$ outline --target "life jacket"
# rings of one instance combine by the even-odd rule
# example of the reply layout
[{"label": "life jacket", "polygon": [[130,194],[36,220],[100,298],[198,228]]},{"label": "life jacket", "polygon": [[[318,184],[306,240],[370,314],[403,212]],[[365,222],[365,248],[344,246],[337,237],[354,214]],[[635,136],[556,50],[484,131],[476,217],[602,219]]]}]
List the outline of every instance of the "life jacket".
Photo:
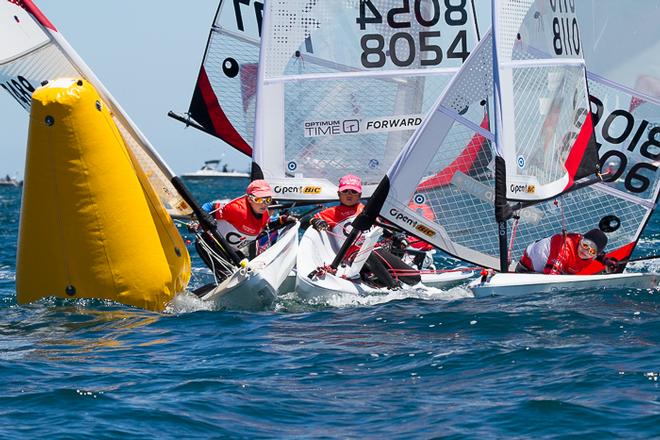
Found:
[{"label": "life jacket", "polygon": [[[411,201],[408,205],[409,208],[432,222],[436,221],[435,220],[435,216],[432,209],[428,204],[424,203],[420,204],[413,201]],[[428,251],[433,249],[433,246],[418,238],[411,235],[406,238],[410,247],[417,250],[424,251]]]},{"label": "life jacket", "polygon": [[352,230],[352,224],[356,217],[361,213],[364,208],[363,203],[359,203],[353,206],[338,205],[326,209],[314,215],[314,217],[324,220],[328,225],[328,229],[330,242],[334,251],[338,252],[344,242]]},{"label": "life jacket", "polygon": [[523,266],[533,272],[548,274],[564,274],[573,275],[578,273],[591,264],[593,260],[580,258],[578,252],[578,248],[582,235],[571,233],[569,234],[557,234],[537,241],[529,245],[526,249],[520,261]]},{"label": "life jacket", "polygon": [[217,230],[235,250],[240,251],[245,255],[248,255],[247,248],[265,228],[269,221],[269,214],[267,210],[259,216],[255,215],[250,207],[246,196],[242,196],[229,202],[223,206],[220,202],[213,202],[212,207],[212,214],[217,222]]}]

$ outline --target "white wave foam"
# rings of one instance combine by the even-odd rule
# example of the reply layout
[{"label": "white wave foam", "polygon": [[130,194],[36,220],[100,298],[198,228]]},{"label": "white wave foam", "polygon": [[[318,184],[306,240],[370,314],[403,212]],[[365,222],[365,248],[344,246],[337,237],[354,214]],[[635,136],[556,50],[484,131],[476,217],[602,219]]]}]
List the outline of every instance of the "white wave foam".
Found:
[{"label": "white wave foam", "polygon": [[9,266],[0,266],[0,280],[4,280],[15,281],[15,277],[16,275],[14,270]]},{"label": "white wave foam", "polygon": [[311,304],[322,304],[338,308],[375,305],[397,300],[411,299],[436,300],[449,301],[466,298],[473,298],[473,293],[466,287],[460,286],[446,290],[425,288],[394,290],[396,291],[385,290],[366,295],[359,295],[339,292],[323,299],[307,301]]},{"label": "white wave foam", "polygon": [[176,295],[170,302],[165,309],[165,313],[170,314],[180,314],[191,313],[199,311],[209,311],[214,310],[214,305],[210,302],[202,300],[191,292],[184,292]]}]

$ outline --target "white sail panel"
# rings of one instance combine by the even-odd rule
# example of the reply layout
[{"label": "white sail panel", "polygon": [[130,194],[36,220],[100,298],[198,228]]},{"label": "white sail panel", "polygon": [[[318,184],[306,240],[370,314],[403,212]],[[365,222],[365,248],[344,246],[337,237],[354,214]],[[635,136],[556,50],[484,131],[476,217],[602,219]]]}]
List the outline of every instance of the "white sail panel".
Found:
[{"label": "white sail panel", "polygon": [[[191,210],[171,184],[170,179],[173,174],[158,155],[148,141],[128,117],[107,90],[54,27],[30,1],[25,0],[20,2],[6,1],[0,2],[1,21],[8,25],[0,28],[0,39],[5,42],[19,42],[18,46],[6,45],[3,59],[0,65],[0,84],[28,112],[31,104],[31,94],[43,81],[66,77],[81,77],[91,82],[112,110],[113,118],[123,137],[126,144],[147,176],[152,187],[165,207],[178,214],[187,214]],[[18,38],[19,34],[34,36],[27,39]]]},{"label": "white sail panel", "polygon": [[[386,0],[335,2],[294,0],[268,2],[264,21],[264,39],[261,47],[254,160],[269,181],[276,183],[275,191],[279,197],[329,199],[336,198],[336,182],[342,174],[353,173],[362,177],[366,185],[365,196],[375,186],[475,44],[474,12],[467,3],[457,6],[435,0],[408,2]],[[301,191],[301,182],[313,186],[315,193]]]},{"label": "white sail panel", "polygon": [[[542,200],[560,193],[572,185],[575,180],[589,173],[595,173],[597,158],[594,149],[588,109],[588,98],[582,50],[574,2],[530,0],[523,1],[493,0],[493,20],[496,42],[496,85],[497,111],[502,117],[496,118],[499,153],[507,163],[507,198],[514,200]],[[585,155],[592,162],[590,167],[582,162]]]}]

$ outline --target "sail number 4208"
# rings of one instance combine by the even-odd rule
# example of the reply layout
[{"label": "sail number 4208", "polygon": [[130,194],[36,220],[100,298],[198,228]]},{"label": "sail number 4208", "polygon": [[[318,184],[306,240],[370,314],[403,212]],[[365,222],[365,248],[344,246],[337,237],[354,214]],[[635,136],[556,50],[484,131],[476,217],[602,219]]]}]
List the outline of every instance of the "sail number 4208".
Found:
[{"label": "sail number 4208", "polygon": [[[403,29],[409,29],[413,27],[411,11],[417,23],[424,28],[430,28],[438,24],[442,16],[446,24],[450,26],[463,26],[468,22],[467,0],[444,0],[444,14],[439,0],[424,3],[420,0],[401,0],[401,5],[393,7],[386,12],[381,13],[371,0],[360,0],[359,15],[356,19],[356,23],[360,26],[360,30],[366,30],[368,24],[382,24],[384,20],[391,29],[401,29],[386,40],[385,36],[379,33],[371,33],[363,35],[360,42],[362,51],[361,60],[362,66],[366,68],[379,68],[385,66],[388,55],[394,65],[401,67],[411,66],[416,59],[421,58],[419,65],[424,66],[432,66],[439,65],[443,59],[443,49],[430,39],[441,37],[441,31],[423,31],[413,34]],[[465,61],[469,54],[467,47],[467,30],[459,30],[448,48],[446,54],[447,58],[457,58]]]}]

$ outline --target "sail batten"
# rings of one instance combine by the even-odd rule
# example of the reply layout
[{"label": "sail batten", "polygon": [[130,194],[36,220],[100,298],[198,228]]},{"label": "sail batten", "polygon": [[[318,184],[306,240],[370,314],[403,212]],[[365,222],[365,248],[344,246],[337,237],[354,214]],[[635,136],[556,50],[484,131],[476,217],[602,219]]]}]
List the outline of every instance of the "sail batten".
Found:
[{"label": "sail batten", "polygon": [[381,78],[385,79],[394,78],[404,78],[422,76],[428,77],[439,76],[453,75],[458,72],[459,68],[447,68],[443,69],[435,69],[431,71],[427,69],[411,69],[404,72],[398,71],[384,71],[374,72],[354,70],[349,70],[339,73],[325,73],[281,76],[277,77],[272,77],[264,80],[264,84],[269,84],[310,80],[318,80],[329,79],[338,80],[356,78]]}]

